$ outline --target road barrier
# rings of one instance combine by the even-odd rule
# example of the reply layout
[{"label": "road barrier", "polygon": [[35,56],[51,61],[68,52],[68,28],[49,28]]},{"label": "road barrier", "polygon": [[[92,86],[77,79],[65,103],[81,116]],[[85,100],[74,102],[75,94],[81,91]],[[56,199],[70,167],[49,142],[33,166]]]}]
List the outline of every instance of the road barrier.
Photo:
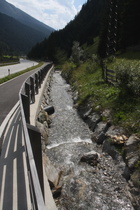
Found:
[{"label": "road barrier", "polygon": [[42,210],[46,209],[45,203],[44,200],[44,192],[43,173],[42,158],[41,139],[41,135],[39,129],[34,126],[30,125],[30,104],[35,102],[35,94],[38,94],[39,91],[38,91],[41,86],[41,84],[49,71],[53,67],[52,63],[48,63],[45,67],[34,74],[27,79],[23,84],[20,91],[19,96],[19,100],[21,112],[23,128],[24,136],[25,140],[26,154],[28,166],[29,175],[30,189],[33,208],[33,209],[37,210]]}]

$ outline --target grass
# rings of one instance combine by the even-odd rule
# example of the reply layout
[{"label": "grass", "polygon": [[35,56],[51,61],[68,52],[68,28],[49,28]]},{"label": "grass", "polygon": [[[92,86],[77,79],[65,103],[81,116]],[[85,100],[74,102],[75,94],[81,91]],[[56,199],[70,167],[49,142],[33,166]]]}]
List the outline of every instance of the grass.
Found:
[{"label": "grass", "polygon": [[123,63],[125,65],[132,65],[130,66],[140,65],[140,52],[128,52],[118,55],[113,59],[111,59],[111,62],[108,61],[109,59],[105,61],[107,66],[111,69],[114,69],[115,70],[117,66]]},{"label": "grass", "polygon": [[0,78],[0,84],[1,84],[8,81],[9,80],[10,80],[25,73],[37,68],[43,65],[43,62],[40,62],[38,65],[34,66],[31,67],[26,69],[19,72],[14,73],[2,78]]},{"label": "grass", "polygon": [[[76,90],[78,90],[79,95],[77,103],[80,105],[91,103],[90,104],[93,110],[101,113],[106,109],[110,109],[112,123],[115,125],[119,125],[125,128],[129,134],[134,133],[140,134],[140,95],[131,94],[127,91],[122,91],[122,89],[119,85],[117,86],[113,86],[106,84],[102,78],[102,71],[100,65],[90,60],[88,60],[82,64],[78,68],[74,64],[67,61],[62,67],[62,73],[64,76]],[[140,75],[140,52],[128,52],[123,54],[118,55],[115,59],[109,59],[105,61],[108,68],[111,69],[116,70],[122,66],[131,67],[132,71],[135,69],[137,70],[137,74]]]},{"label": "grass", "polygon": [[19,57],[18,56],[14,56],[2,55],[4,56],[0,56],[0,66],[3,66],[7,64],[8,63],[16,63],[14,62],[18,63],[19,61]]}]

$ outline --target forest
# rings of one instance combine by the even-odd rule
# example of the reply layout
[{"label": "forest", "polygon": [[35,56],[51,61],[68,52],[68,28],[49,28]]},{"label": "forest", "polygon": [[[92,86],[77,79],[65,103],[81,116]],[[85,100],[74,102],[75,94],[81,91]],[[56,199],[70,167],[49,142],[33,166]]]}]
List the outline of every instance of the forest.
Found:
[{"label": "forest", "polygon": [[[42,42],[36,44],[31,50],[28,54],[28,58],[41,59],[48,59],[52,60],[56,63],[60,61],[62,57],[68,58],[70,57],[73,44],[74,41],[78,41],[81,47],[85,43],[88,45],[93,45],[95,37],[99,37],[98,51],[97,52],[100,57],[106,57],[106,46],[108,29],[109,11],[109,7],[110,1],[104,0],[88,0],[83,6],[80,12],[76,15],[74,19],[68,23],[64,29],[57,31],[53,32],[49,37]],[[139,28],[140,18],[140,14],[139,10],[140,6],[140,0],[115,0],[117,7],[117,35],[116,39],[117,43],[117,51],[125,51],[128,46],[138,45],[140,41],[140,32]]]}]

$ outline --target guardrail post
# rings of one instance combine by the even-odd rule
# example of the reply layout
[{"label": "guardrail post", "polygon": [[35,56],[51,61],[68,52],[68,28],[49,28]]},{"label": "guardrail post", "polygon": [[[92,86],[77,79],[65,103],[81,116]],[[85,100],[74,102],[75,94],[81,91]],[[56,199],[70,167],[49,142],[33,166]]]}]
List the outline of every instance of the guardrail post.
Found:
[{"label": "guardrail post", "polygon": [[35,93],[34,82],[34,78],[30,77],[30,82],[31,86],[30,84],[31,90],[31,102],[34,103],[35,101]]},{"label": "guardrail post", "polygon": [[21,94],[21,97],[24,111],[25,117],[27,123],[30,123],[30,100],[28,96],[26,95]]},{"label": "guardrail post", "polygon": [[38,128],[29,124],[27,124],[28,131],[29,135],[32,148],[34,158],[37,170],[38,175],[41,188],[43,196],[44,196],[44,184],[43,173],[42,156],[41,139],[41,134]]},{"label": "guardrail post", "polygon": [[26,82],[25,83],[25,96],[26,94],[29,98],[29,104],[30,102],[30,84]]},{"label": "guardrail post", "polygon": [[41,78],[41,84],[43,80],[43,69],[40,70]]},{"label": "guardrail post", "polygon": [[41,73],[42,72],[38,71],[38,77],[39,85],[39,89],[41,86]]},{"label": "guardrail post", "polygon": [[35,73],[35,91],[37,95],[38,93],[38,85],[39,87],[38,82],[38,75],[39,74]]}]

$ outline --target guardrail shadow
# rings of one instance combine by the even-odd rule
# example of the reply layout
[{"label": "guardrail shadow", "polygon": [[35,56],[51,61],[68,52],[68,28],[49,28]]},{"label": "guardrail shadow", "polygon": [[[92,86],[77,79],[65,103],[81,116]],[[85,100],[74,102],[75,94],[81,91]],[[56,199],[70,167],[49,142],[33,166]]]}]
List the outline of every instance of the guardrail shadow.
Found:
[{"label": "guardrail shadow", "polygon": [[0,209],[29,209],[31,206],[31,201],[29,193],[29,183],[27,177],[27,165],[25,155],[25,147],[24,143],[22,126],[20,109],[18,106],[18,108],[10,121],[11,121],[9,125],[6,130],[4,139],[3,143],[3,147],[0,160],[0,184],[1,182],[0,189]]}]

